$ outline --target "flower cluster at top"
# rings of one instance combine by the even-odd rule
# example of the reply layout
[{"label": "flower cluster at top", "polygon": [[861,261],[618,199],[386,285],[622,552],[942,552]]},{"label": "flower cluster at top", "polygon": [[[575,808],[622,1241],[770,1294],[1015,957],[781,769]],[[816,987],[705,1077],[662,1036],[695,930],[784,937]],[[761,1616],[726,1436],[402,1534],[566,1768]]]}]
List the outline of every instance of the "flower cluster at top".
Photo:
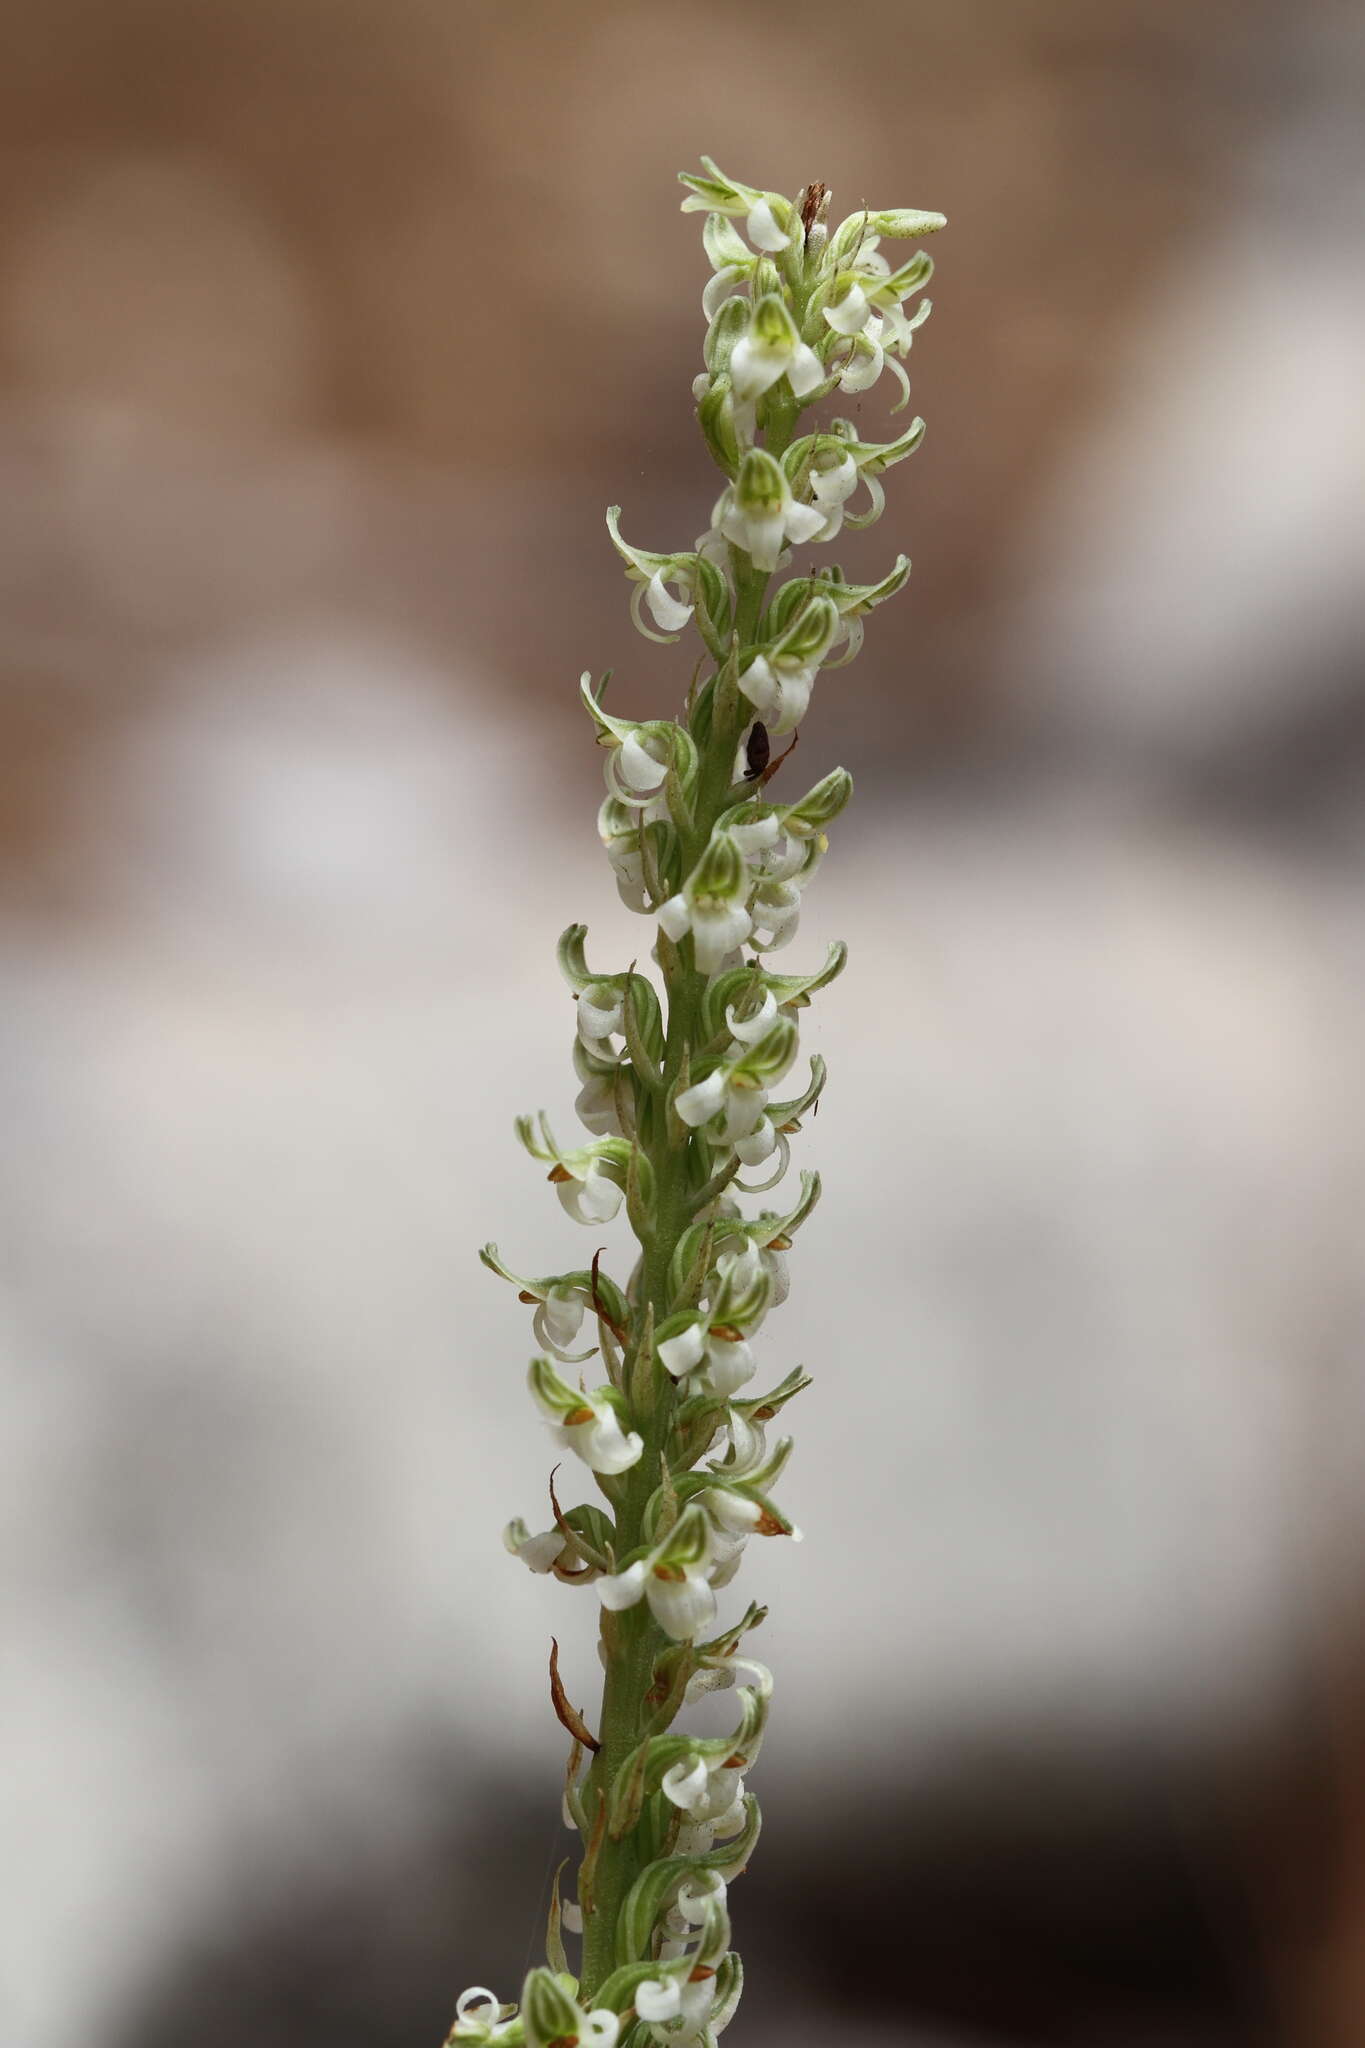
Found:
[{"label": "flower cluster at top", "polygon": [[[787,1175],[792,1142],[825,1086],[821,1059],[795,1080],[801,1012],[845,964],[841,944],[807,974],[777,973],[768,957],[789,943],[852,781],[837,768],[789,803],[768,794],[783,759],[771,745],[801,725],[818,673],[855,657],[868,613],[903,587],[910,567],[902,555],[877,582],[853,584],[833,565],[792,570],[792,551],[880,517],[883,473],[920,445],[923,421],[880,443],[839,417],[803,428],[803,413],[835,393],[866,393],[890,370],[904,405],[910,390],[903,363],[929,302],[905,310],[933,269],[923,251],[898,264],[883,249],[943,226],[938,213],[861,210],[830,230],[826,189],[811,185],[795,201],[729,180],[706,158],[682,206],[706,214],[705,369],[693,386],[699,424],[725,480],[706,531],[685,552],[649,552],[625,541],[613,507],[607,524],[631,582],[635,623],[653,641],[695,630],[703,652],[679,719],[636,721],[606,709],[606,686],[583,676],[581,694],[606,761],[599,830],[623,902],[653,923],[657,980],[637,967],[590,968],[581,924],[560,940],[560,965],[576,1003],[572,1054],[586,1142],[561,1147],[545,1117],[519,1119],[518,1133],[575,1221],[597,1229],[625,1210],[640,1252],[623,1286],[598,1263],[536,1279],[514,1273],[491,1244],[482,1256],[532,1311],[531,1394],[560,1448],[583,1463],[606,1501],[562,1508],[551,1479],[551,1527],[509,1524],[506,1546],[535,1572],[598,1591],[605,1686],[597,1737],[568,1702],[552,1659],[551,1698],[574,1739],[563,1806],[583,1845],[575,1901],[552,1900],[546,1967],[527,1977],[519,2012],[480,1987],[463,1994],[450,2040],[557,2048],[713,2043],[739,1998],[741,1967],[729,1944],[728,1891],[758,1837],[758,1807],[745,1785],[767,1721],[771,1675],[737,1651],[763,1608],[717,1631],[718,1603],[751,1538],[799,1535],[772,1495],[793,1445],[766,1428],[809,1382],[799,1367],[755,1397],[755,1338],[788,1291],[787,1252],[819,1196],[819,1177],[803,1171],[795,1201],[746,1214],[738,1196],[768,1193]],[[738,1724],[721,1737],[679,1732],[673,1724],[684,1706],[719,1688],[736,1688]],[[584,1935],[582,1971],[567,1969],[564,1929]],[[590,1386],[581,1370],[598,1357],[606,1377]]]}]

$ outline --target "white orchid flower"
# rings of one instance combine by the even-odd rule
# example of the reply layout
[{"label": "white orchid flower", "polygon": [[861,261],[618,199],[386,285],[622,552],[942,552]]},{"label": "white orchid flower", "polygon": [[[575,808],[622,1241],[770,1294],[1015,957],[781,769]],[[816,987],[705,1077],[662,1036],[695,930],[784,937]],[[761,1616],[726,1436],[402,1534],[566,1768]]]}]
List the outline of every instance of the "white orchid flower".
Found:
[{"label": "white orchid flower", "polygon": [[774,571],[787,540],[800,544],[813,538],[825,523],[825,514],[819,508],[797,502],[783,467],[764,449],[754,448],[745,453],[737,478],[718,501],[713,521],[725,538],[748,553],[755,568]]},{"label": "white orchid flower", "polygon": [[657,917],[667,936],[677,942],[691,932],[698,971],[710,975],[718,971],[730,953],[746,939],[752,927],[745,902],[749,881],[746,865],[733,838],[724,830],[717,830],[681,892],[661,905]]},{"label": "white orchid flower", "polygon": [[528,1369],[528,1384],[537,1405],[553,1428],[557,1441],[576,1455],[595,1472],[611,1476],[632,1467],[642,1455],[643,1439],[637,1432],[624,1430],[615,1404],[620,1398],[613,1389],[603,1387],[589,1392],[572,1388],[557,1374],[547,1358],[535,1358]]},{"label": "white orchid flower", "polygon": [[802,340],[790,311],[779,296],[770,293],[753,306],[747,331],[734,346],[728,367],[734,394],[740,405],[751,405],[785,375],[796,397],[805,397],[826,379],[826,371],[814,350]]},{"label": "white orchid flower", "polygon": [[610,1611],[622,1611],[645,1599],[656,1621],[675,1641],[688,1641],[714,1621],[717,1601],[706,1576],[711,1552],[711,1527],[703,1510],[689,1505],[663,1540],[650,1552],[618,1574],[605,1576],[598,1585],[599,1598]]}]

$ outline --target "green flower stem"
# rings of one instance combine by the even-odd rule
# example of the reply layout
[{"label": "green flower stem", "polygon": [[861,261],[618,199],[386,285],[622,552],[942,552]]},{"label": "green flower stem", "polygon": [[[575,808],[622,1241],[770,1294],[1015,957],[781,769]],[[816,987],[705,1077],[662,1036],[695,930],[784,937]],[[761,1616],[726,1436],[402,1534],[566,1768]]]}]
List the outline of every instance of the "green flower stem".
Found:
[{"label": "green flower stem", "polygon": [[[669,1641],[644,1602],[629,1610],[603,1613],[601,1633],[606,1669],[599,1725],[600,1746],[585,1786],[589,1844],[599,1808],[623,1763],[643,1738],[650,1710],[646,1702],[656,1660]],[[643,1242],[642,1294],[633,1314],[632,1339],[638,1343],[647,1303],[660,1323],[673,1306],[669,1273],[676,1246],[695,1218],[688,1133],[661,1116],[650,1155],[656,1193],[652,1230]],[[617,1551],[623,1557],[644,1541],[644,1511],[663,1479],[664,1449],[676,1399],[673,1383],[659,1365],[645,1361],[632,1386],[633,1424],[644,1438],[644,1453],[624,1478],[616,1511]],[[616,1929],[624,1899],[642,1867],[639,1836],[634,1831],[617,1842],[604,1835],[598,1845],[589,1909],[584,1914],[582,1994],[590,1999],[615,1966]],[[693,967],[690,937],[675,948],[661,937],[660,956],[668,1004],[664,1089],[673,1089],[701,1042],[701,1007],[707,979]],[[753,710],[741,696],[728,719],[714,725],[700,759],[693,842],[686,850],[684,872],[700,857],[720,816],[732,800],[734,754]],[[738,555],[735,646],[754,642],[769,578]]]}]

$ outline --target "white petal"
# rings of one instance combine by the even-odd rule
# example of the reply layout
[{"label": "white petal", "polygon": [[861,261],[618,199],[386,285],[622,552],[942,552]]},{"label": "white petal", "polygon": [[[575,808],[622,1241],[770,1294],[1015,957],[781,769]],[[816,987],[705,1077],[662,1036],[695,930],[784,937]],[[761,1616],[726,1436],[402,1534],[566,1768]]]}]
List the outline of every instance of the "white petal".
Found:
[{"label": "white petal", "polygon": [[[495,1994],[484,1987],[474,1986],[462,1992],[457,2000],[456,2012],[457,2018],[462,2020],[472,2016],[483,2017],[490,2022],[497,2019],[500,2003]],[[486,2013],[472,2014],[475,2007],[492,2009]]]},{"label": "white petal", "polygon": [[565,1539],[555,1529],[529,1538],[518,1546],[515,1554],[533,1573],[542,1574],[549,1572],[565,1547]]},{"label": "white petal", "polygon": [[772,1281],[773,1289],[770,1305],[775,1308],[787,1300],[790,1289],[790,1280],[788,1259],[784,1251],[764,1247],[761,1252],[762,1262]]},{"label": "white petal", "polygon": [[801,543],[812,539],[824,524],[826,516],[824,509],[794,502],[786,509],[785,522],[786,531],[794,542]]},{"label": "white petal", "polygon": [[620,1210],[624,1191],[600,1171],[594,1161],[584,1180],[573,1179],[555,1183],[561,1204],[576,1221],[584,1224],[611,1221]]},{"label": "white petal", "polygon": [[706,1489],[701,1498],[707,1513],[722,1527],[737,1535],[750,1535],[762,1517],[762,1510],[757,1503],[720,1486]]},{"label": "white petal", "polygon": [[575,1112],[586,1129],[594,1136],[625,1136],[616,1102],[614,1087],[605,1077],[595,1076],[585,1084],[575,1098]]},{"label": "white petal", "polygon": [[766,199],[760,197],[750,209],[746,222],[746,233],[754,247],[767,253],[776,253],[790,246],[791,236],[781,230]]},{"label": "white petal", "polygon": [[694,378],[692,385],[692,394],[695,403],[699,404],[709,391],[711,383],[710,373],[703,372]]},{"label": "white petal", "polygon": [[662,569],[654,573],[646,587],[645,600],[656,623],[663,632],[680,631],[692,616],[694,607],[690,604],[683,604],[670,593],[665,584]]},{"label": "white petal", "polygon": [[612,1611],[621,1611],[636,1605],[644,1592],[647,1566],[641,1559],[619,1574],[606,1576],[599,1582],[598,1591],[602,1605]]},{"label": "white petal", "polygon": [[[776,1019],[777,1005],[775,996],[771,990],[765,990],[759,1009],[751,1016],[744,1018],[739,1017],[733,1005],[726,1006],[726,1025],[733,1038],[745,1044],[753,1044],[763,1037]],[[775,817],[771,822],[776,825]]]},{"label": "white petal", "polygon": [[810,672],[802,672],[784,679],[781,685],[779,703],[769,719],[770,733],[777,738],[793,730],[802,722],[808,710],[814,679]]},{"label": "white petal", "polygon": [[697,912],[692,922],[697,970],[709,975],[717,971],[728,954],[748,937],[753,927],[748,911],[737,904],[717,910]]},{"label": "white petal", "polygon": [[648,2023],[666,2022],[676,2017],[681,2009],[681,1997],[679,1985],[674,1978],[646,1980],[637,1987],[633,1997],[638,2018]]},{"label": "white petal", "polygon": [[716,1395],[728,1399],[754,1376],[756,1364],[751,1348],[746,1341],[712,1339],[707,1346],[708,1376]]},{"label": "white petal", "polygon": [[710,1776],[705,1763],[699,1756],[691,1759],[683,1759],[669,1768],[662,1777],[660,1788],[673,1805],[687,1811],[696,1811],[705,1803],[709,1789]]},{"label": "white petal", "polygon": [[705,1325],[699,1321],[677,1334],[658,1343],[657,1349],[660,1360],[673,1378],[680,1378],[699,1364],[704,1354],[706,1337]]},{"label": "white petal", "polygon": [[730,357],[729,370],[734,394],[741,403],[754,401],[774,385],[788,368],[790,359],[787,352],[764,347],[746,333],[736,344]]},{"label": "white petal", "polygon": [[579,2034],[580,2048],[614,2048],[619,2036],[620,2022],[616,2014],[605,2008],[599,2008],[587,2013],[581,2024]]},{"label": "white petal", "polygon": [[790,530],[790,520],[780,511],[772,514],[748,515],[743,520],[744,537],[739,544],[748,552],[755,567],[771,572],[776,569],[783,542],[784,530]]},{"label": "white petal", "polygon": [[738,679],[741,690],[762,717],[766,718],[769,711],[775,709],[779,699],[779,686],[766,657],[761,654],[754,658],[749,667]]},{"label": "white petal", "polygon": [[734,1141],[734,1150],[743,1164],[750,1167],[762,1164],[777,1148],[777,1133],[770,1119],[765,1116],[752,1132]]},{"label": "white petal", "polygon": [[884,362],[883,352],[880,345],[874,345],[870,352],[857,352],[839,377],[839,387],[841,391],[848,393],[865,391],[873,387],[880,377]]},{"label": "white petal", "polygon": [[[578,995],[576,1020],[578,1035],[585,1044],[591,1046],[615,1034],[621,1034],[623,1027],[623,1003],[620,994],[606,988],[595,989],[591,987]],[[595,994],[608,999],[604,1002],[593,999]]]},{"label": "white petal", "polygon": [[656,1619],[669,1635],[679,1641],[687,1640],[712,1623],[716,1614],[716,1600],[710,1586],[700,1578],[688,1577],[681,1581],[660,1579],[655,1573],[649,1573],[646,1586],[646,1596]]},{"label": "white petal", "polygon": [[578,1335],[584,1315],[584,1301],[577,1293],[561,1294],[551,1291],[539,1305],[533,1319],[533,1332],[538,1343],[551,1350],[563,1349],[573,1344]]},{"label": "white petal", "polygon": [[614,1411],[607,1407],[590,1422],[564,1426],[561,1433],[592,1470],[608,1476],[626,1470],[638,1461],[643,1449],[643,1440],[637,1432],[624,1432]]},{"label": "white petal", "polygon": [[810,477],[811,489],[816,500],[821,506],[832,507],[845,501],[857,487],[859,472],[851,454],[846,453],[833,466],[813,468]]},{"label": "white petal", "polygon": [[583,1933],[583,1920],[581,1906],[573,1901],[561,1901],[561,1917],[563,1928],[572,1933],[579,1934]]},{"label": "white petal", "polygon": [[683,1091],[676,1097],[674,1105],[683,1122],[694,1128],[706,1122],[719,1111],[725,1101],[726,1091],[726,1076],[723,1069],[718,1069],[704,1080]]},{"label": "white petal", "polygon": [[637,793],[654,793],[662,787],[666,777],[666,765],[658,760],[633,732],[622,743],[617,758],[618,770],[621,778],[628,788]]},{"label": "white petal", "polygon": [[767,1090],[760,1088],[733,1088],[728,1091],[723,1135],[728,1143],[746,1137],[756,1128],[763,1116],[767,1100]]},{"label": "white petal", "polygon": [[657,911],[658,922],[669,937],[676,942],[682,939],[691,927],[691,912],[686,897],[681,893],[665,901]]},{"label": "white petal", "polygon": [[841,335],[851,336],[860,332],[868,320],[870,309],[865,292],[855,282],[837,304],[826,307],[824,317],[829,326]]},{"label": "white petal", "polygon": [[774,814],[770,813],[753,822],[733,825],[728,828],[742,855],[747,858],[773,843],[779,832],[778,820]]},{"label": "white petal", "polygon": [[788,379],[793,393],[798,397],[804,397],[826,379],[828,373],[816,352],[805,343],[798,343],[787,366]]},{"label": "white petal", "polygon": [[740,265],[725,265],[713,275],[706,285],[702,297],[702,311],[708,322],[714,319],[722,304],[731,296],[735,295],[735,287],[743,282],[745,272]]}]

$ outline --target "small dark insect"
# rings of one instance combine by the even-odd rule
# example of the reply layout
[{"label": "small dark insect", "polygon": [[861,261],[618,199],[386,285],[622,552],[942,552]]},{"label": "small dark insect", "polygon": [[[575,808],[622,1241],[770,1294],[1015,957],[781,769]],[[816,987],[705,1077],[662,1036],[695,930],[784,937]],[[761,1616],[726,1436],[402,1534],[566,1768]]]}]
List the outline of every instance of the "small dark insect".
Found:
[{"label": "small dark insect", "polygon": [[770,739],[766,726],[760,721],[755,721],[750,730],[746,744],[746,758],[745,779],[753,781],[761,777],[768,765],[770,757]]}]

